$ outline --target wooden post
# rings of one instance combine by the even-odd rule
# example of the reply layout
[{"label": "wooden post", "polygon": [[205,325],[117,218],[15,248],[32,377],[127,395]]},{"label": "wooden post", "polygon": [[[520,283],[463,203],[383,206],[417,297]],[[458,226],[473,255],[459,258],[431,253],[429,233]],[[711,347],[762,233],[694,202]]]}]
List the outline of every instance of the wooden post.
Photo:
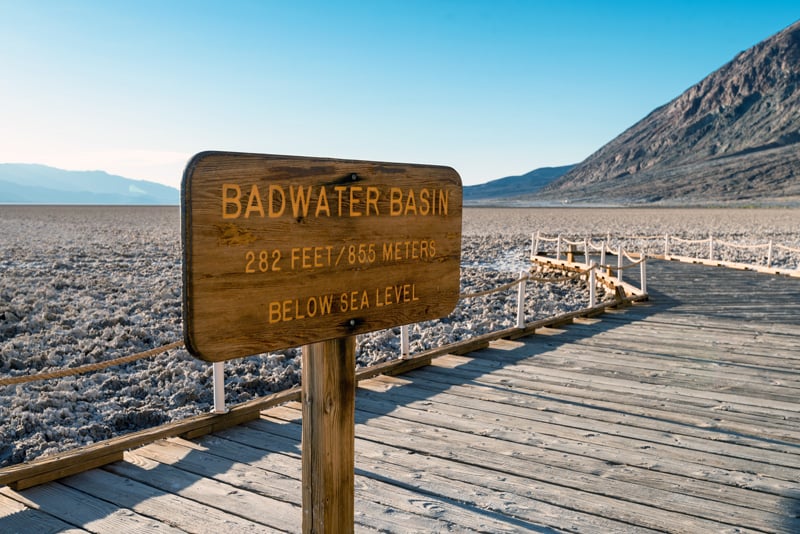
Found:
[{"label": "wooden post", "polygon": [[557,237],[556,259],[556,260],[560,260],[561,250],[561,235],[560,233]]},{"label": "wooden post", "polygon": [[407,325],[401,325],[401,338],[400,342],[401,346],[401,358],[407,358],[410,354],[410,349],[409,326]]},{"label": "wooden post", "polygon": [[619,281],[622,281],[623,273],[622,266],[623,268],[623,249],[621,243],[618,247],[617,256],[618,254],[617,263],[617,277]]},{"label": "wooden post", "polygon": [[669,260],[669,234],[665,234],[665,238],[664,253],[665,260]]},{"label": "wooden post", "polygon": [[355,387],[355,336],[340,338],[306,345],[303,349],[302,360],[302,389],[303,407],[302,430],[302,471],[303,533],[352,533],[354,529],[354,431]]},{"label": "wooden post", "polygon": [[539,231],[537,230],[536,234],[532,236],[532,244],[531,259],[535,258],[538,254],[539,242]]},{"label": "wooden post", "polygon": [[594,261],[590,262],[589,281],[590,303],[590,307],[594,307],[596,304],[596,275],[595,270],[596,266]]}]

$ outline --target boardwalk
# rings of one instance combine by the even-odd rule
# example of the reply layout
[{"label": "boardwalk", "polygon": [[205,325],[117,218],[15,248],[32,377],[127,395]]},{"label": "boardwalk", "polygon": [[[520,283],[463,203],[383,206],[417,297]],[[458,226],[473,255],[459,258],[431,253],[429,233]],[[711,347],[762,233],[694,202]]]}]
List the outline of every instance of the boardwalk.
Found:
[{"label": "boardwalk", "polygon": [[[514,341],[496,341],[490,348],[461,356],[445,356],[424,367],[398,377],[378,377],[360,383],[356,411],[356,530],[399,532],[800,532],[800,284],[798,280],[722,269],[652,261],[648,281],[652,301]],[[300,405],[293,403],[263,412],[261,420],[191,441],[176,439],[160,441],[126,453],[125,461],[22,491],[0,490],[0,532],[247,532],[300,531],[301,518]]]}]

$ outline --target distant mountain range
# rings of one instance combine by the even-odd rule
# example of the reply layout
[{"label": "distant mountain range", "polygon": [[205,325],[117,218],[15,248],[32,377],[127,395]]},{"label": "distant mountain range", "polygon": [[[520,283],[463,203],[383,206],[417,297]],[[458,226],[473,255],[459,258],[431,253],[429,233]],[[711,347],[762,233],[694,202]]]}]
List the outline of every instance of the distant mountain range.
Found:
[{"label": "distant mountain range", "polygon": [[519,176],[511,176],[494,180],[480,185],[468,186],[463,187],[463,200],[466,205],[473,205],[490,204],[499,199],[516,197],[522,194],[529,194],[534,193],[572,169],[575,165],[540,168]]},{"label": "distant mountain range", "polygon": [[522,196],[526,200],[546,201],[688,204],[706,204],[723,202],[800,204],[800,21],[747,50],[672,101],[654,111],[570,171],[538,191]]},{"label": "distant mountain range", "polygon": [[36,164],[0,164],[0,203],[51,204],[92,204],[115,205],[178,205],[180,201],[180,194],[178,189],[147,181],[130,179],[100,171],[69,171]]}]

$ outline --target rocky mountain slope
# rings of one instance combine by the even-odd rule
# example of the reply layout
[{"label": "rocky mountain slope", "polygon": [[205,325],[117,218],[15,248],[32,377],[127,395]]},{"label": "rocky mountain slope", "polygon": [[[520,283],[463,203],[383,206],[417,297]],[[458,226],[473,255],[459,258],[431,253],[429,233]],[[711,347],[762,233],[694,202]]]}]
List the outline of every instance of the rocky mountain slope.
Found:
[{"label": "rocky mountain slope", "polygon": [[69,171],[37,164],[0,164],[0,203],[53,204],[149,205],[179,205],[180,195],[177,189],[152,182],[125,178],[100,171]]},{"label": "rocky mountain slope", "polygon": [[570,172],[553,182],[533,197],[538,200],[683,204],[765,201],[784,203],[800,203],[800,21],[747,50],[669,103],[657,109],[592,155]]},{"label": "rocky mountain slope", "polygon": [[531,194],[538,191],[573,168],[574,164],[556,167],[543,167],[518,176],[509,176],[478,185],[468,186],[463,187],[463,199],[466,204],[479,205],[499,199],[518,196],[522,194]]}]

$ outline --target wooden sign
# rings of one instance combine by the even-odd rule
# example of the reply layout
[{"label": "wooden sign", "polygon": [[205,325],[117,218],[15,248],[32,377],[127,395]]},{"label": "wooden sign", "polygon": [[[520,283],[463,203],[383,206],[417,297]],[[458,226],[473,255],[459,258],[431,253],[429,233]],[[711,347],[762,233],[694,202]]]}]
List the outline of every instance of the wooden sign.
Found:
[{"label": "wooden sign", "polygon": [[460,176],[449,167],[204,151],[190,161],[183,176],[182,207],[184,331],[187,350],[206,361],[218,361],[438,318],[450,314],[459,299],[462,197]]}]

